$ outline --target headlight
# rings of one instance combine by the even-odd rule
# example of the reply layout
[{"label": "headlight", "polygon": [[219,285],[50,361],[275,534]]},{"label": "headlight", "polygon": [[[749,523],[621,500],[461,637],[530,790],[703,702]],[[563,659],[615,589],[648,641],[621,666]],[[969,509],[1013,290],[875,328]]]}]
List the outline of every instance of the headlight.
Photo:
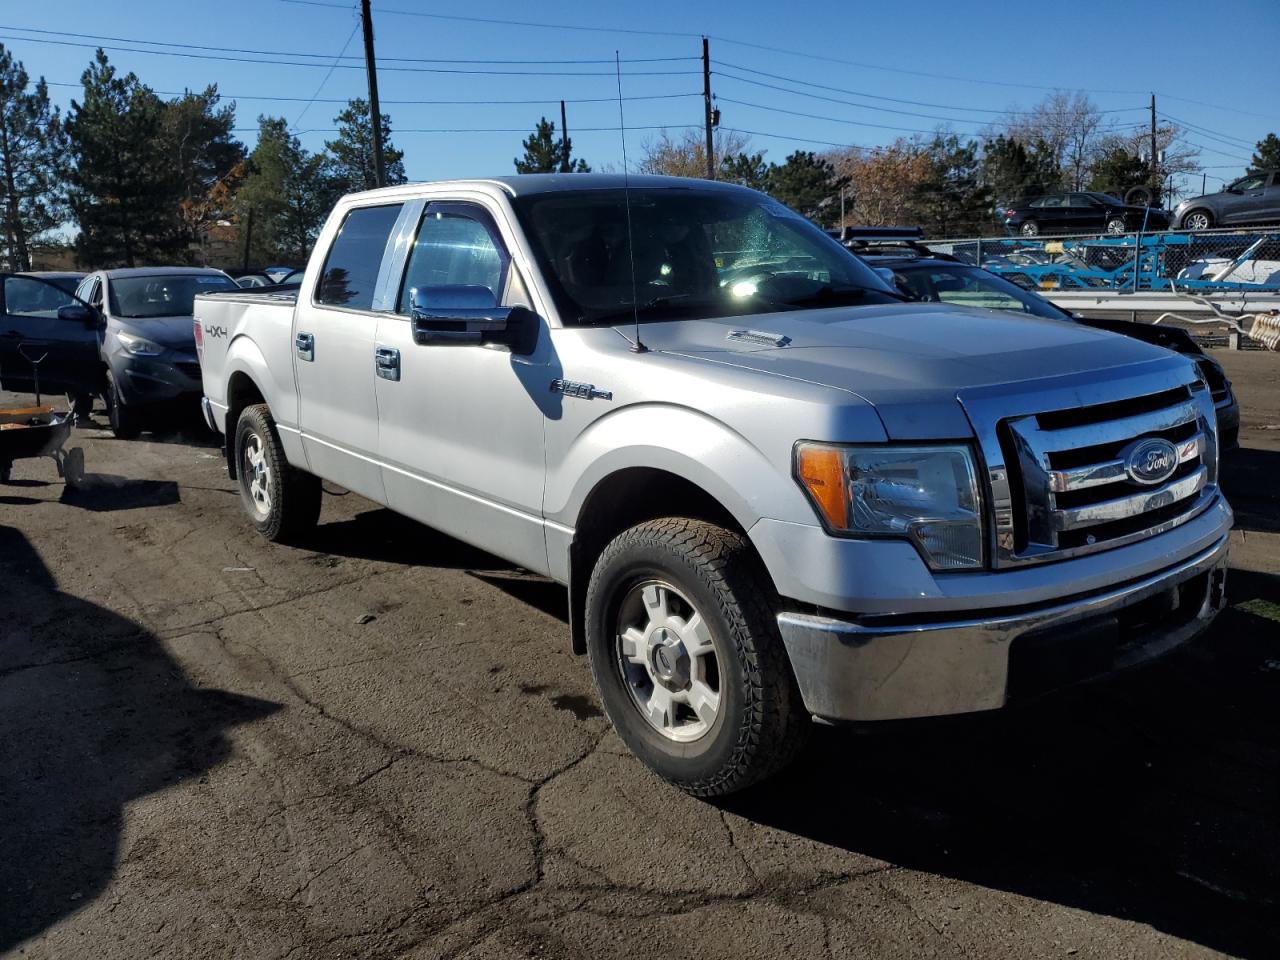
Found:
[{"label": "headlight", "polygon": [[975,466],[967,446],[877,446],[855,447],[802,442],[795,447],[796,475],[830,532],[847,536],[894,537],[912,541],[933,570],[979,569],[984,563],[984,532]]},{"label": "headlight", "polygon": [[117,339],[127,352],[135,356],[152,357],[159,356],[165,352],[165,348],[141,337],[123,332],[116,332]]}]

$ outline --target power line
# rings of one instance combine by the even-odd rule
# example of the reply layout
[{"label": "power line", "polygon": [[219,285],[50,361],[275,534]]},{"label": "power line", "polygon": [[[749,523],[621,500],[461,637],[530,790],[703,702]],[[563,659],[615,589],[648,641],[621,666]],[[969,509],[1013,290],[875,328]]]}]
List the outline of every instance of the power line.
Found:
[{"label": "power line", "polygon": [[328,81],[332,76],[337,65],[345,53],[359,29],[359,23],[352,30],[330,68],[321,81],[310,100],[305,104],[298,116],[290,126],[291,131],[295,130],[298,125],[314,103]]},{"label": "power line", "polygon": [[[516,133],[529,134],[530,128],[526,126],[502,128],[493,127],[477,128],[418,128],[398,127],[391,132],[397,137],[403,134],[429,134]],[[626,126],[628,132],[636,130],[666,130],[690,128],[701,128],[700,124],[681,123]],[[621,129],[617,126],[596,126],[594,127],[575,127],[574,134],[585,133],[618,133]],[[339,133],[339,128],[308,128],[294,132],[300,135],[316,133]],[[232,133],[251,133],[258,132],[258,127],[234,127]],[[612,98],[612,102],[616,102],[616,98]]]},{"label": "power line", "polygon": [[[190,59],[259,64],[271,66],[289,66],[327,68],[324,62],[253,59],[241,57],[162,50],[152,50],[129,47],[27,37],[0,36],[0,40],[5,40],[92,49],[98,49]],[[474,69],[410,66],[391,66],[381,68],[389,72],[505,76],[559,77],[590,76],[613,76],[612,71],[541,71],[490,69]],[[636,70],[626,72],[625,76],[681,76],[699,74],[694,70]],[[328,69],[364,70],[363,64],[338,63]]]},{"label": "power line", "polygon": [[[557,104],[561,98],[557,97],[523,99],[459,99],[455,100],[399,99],[382,99],[383,105],[469,106],[474,105],[538,105]],[[218,97],[223,100],[237,100],[295,103],[304,103],[310,101],[317,103],[346,104],[351,98],[315,98],[263,95],[232,94],[219,92]],[[628,102],[703,97],[700,93],[676,93],[629,96],[625,98]],[[615,97],[563,98],[567,104],[616,103]],[[75,88],[83,87],[81,82],[64,82],[46,81],[48,85]],[[183,96],[187,91],[160,91],[154,92],[162,96]]]},{"label": "power line", "polygon": [[[938,131],[930,130],[887,125],[814,114],[743,101],[717,95],[717,101],[810,119],[895,131],[930,134]],[[976,132],[962,131],[955,131],[968,136],[980,135]],[[950,118],[939,118],[945,120]]]},{"label": "power line", "polygon": [[[279,56],[316,58],[326,61],[334,59],[328,55],[303,51],[285,51],[217,46],[83,33],[6,25],[5,29],[27,33],[101,41],[131,43],[221,53],[233,53],[275,57]],[[381,61],[410,63],[539,65],[602,65],[615,63],[613,59],[562,59],[540,60],[504,59],[460,59],[436,58],[379,57]],[[622,59],[624,63],[694,62],[698,57],[683,56],[679,57],[655,57]],[[338,60],[362,60],[357,56],[339,55]]]},{"label": "power line", "polygon": [[1161,116],[1168,120],[1227,144],[1253,150],[1256,144],[1247,140],[1207,128],[1175,117],[1162,111]]}]

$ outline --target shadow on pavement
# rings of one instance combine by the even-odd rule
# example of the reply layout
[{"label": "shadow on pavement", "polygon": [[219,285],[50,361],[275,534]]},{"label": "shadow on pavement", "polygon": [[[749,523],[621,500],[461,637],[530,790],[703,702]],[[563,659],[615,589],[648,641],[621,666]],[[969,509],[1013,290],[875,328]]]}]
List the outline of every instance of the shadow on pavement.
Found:
[{"label": "shadow on pavement", "polygon": [[510,563],[385,508],[373,508],[345,520],[321,523],[314,531],[295,544],[300,548],[347,557],[392,563],[454,569],[509,570],[514,568]]},{"label": "shadow on pavement", "polygon": [[[724,803],[725,808],[764,824],[906,867],[1145,924],[1216,950],[1252,957],[1280,957],[1280,622],[1229,608],[1206,636],[1160,662],[1006,711],[967,718],[823,730],[788,776]],[[1261,596],[1280,597],[1280,576],[1232,573],[1228,581],[1231,604]]]},{"label": "shadow on pavement", "polygon": [[1280,451],[1252,448],[1242,448],[1221,458],[1221,485],[1236,514],[1236,527],[1245,531],[1280,533]]},{"label": "shadow on pavement", "polygon": [[88,903],[106,887],[117,867],[123,808],[132,800],[203,773],[221,762],[231,749],[223,731],[275,712],[277,704],[192,686],[155,637],[110,611],[58,591],[53,578],[25,537],[12,528],[0,526],[0,717],[0,955]]}]

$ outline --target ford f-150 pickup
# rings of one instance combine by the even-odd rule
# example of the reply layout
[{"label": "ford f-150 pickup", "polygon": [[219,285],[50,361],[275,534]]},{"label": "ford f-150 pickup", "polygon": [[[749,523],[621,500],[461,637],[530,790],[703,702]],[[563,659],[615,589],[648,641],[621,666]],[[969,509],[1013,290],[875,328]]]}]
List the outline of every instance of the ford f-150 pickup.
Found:
[{"label": "ford f-150 pickup", "polygon": [[694,180],[571,174],[398,186],[343,198],[322,230],[298,290],[200,295],[194,309],[208,423],[226,436],[227,462],[252,524],[273,541],[302,536],[319,518],[322,478],[568,586],[571,649],[588,655],[606,711],[628,747],[669,782],[698,795],[730,793],[781,769],[814,721],[870,721],[982,711],[1154,657],[1201,632],[1223,604],[1230,510],[1219,489],[1214,401],[1194,362],[1158,347],[1087,327],[938,303],[908,302],[854,255],[788,208],[747,188]]}]

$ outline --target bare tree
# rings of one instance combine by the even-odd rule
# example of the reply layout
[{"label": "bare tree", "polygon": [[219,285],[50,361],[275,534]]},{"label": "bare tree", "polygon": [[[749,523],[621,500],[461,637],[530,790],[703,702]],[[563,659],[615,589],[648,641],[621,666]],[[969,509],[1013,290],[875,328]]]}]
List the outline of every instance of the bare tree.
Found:
[{"label": "bare tree", "polygon": [[1053,91],[1027,111],[1011,111],[1002,126],[1005,136],[1027,145],[1042,141],[1051,148],[1053,156],[1072,190],[1083,190],[1091,166],[1102,150],[1104,140],[1114,132],[1098,108],[1084,92]]},{"label": "bare tree", "polygon": [[[704,134],[700,128],[687,128],[676,138],[663,129],[658,136],[644,143],[638,169],[640,173],[699,178],[705,177],[707,166]],[[717,159],[745,152],[750,142],[749,137],[730,130],[716,130],[713,146]]]}]

